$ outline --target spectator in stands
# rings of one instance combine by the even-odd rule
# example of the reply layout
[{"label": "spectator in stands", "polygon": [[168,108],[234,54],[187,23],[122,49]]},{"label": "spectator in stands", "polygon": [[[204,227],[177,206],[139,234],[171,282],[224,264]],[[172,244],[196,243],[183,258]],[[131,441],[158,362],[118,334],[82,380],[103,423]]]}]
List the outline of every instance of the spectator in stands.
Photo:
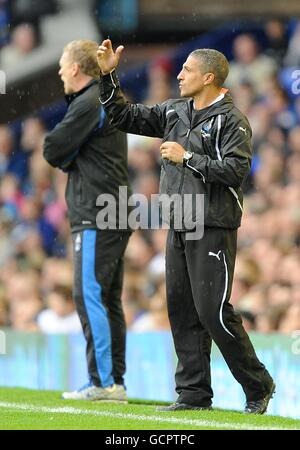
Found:
[{"label": "spectator in stands", "polygon": [[276,61],[278,67],[282,66],[284,57],[286,52],[288,43],[286,30],[286,26],[282,20],[276,19],[271,19],[266,22],[264,28],[267,39],[267,46],[264,52],[265,54]]},{"label": "spectator in stands", "polygon": [[147,73],[148,77],[148,86],[147,95],[143,102],[144,104],[151,105],[164,102],[164,101],[173,96],[172,93],[172,81],[173,67],[172,63],[170,59],[166,57],[159,57],[149,64]]},{"label": "spectator in stands", "polygon": [[6,70],[12,67],[18,63],[30,53],[31,53],[37,44],[37,40],[34,27],[29,24],[24,23],[19,25],[12,31],[11,36],[11,42],[5,47],[1,50],[0,57],[1,65],[4,70]]},{"label": "spectator in stands", "polygon": [[251,313],[255,316],[263,311],[267,305],[267,287],[263,284],[257,284],[259,285],[252,286],[247,292],[244,296],[241,296],[237,304],[238,309],[241,311],[247,311]]},{"label": "spectator in stands", "polygon": [[37,317],[39,312],[42,308],[42,304],[40,298],[31,298],[24,302],[12,302],[10,306],[9,318],[11,326],[16,330],[21,331],[31,332],[35,332],[39,330],[37,323]]},{"label": "spectator in stands", "polygon": [[246,115],[250,114],[251,109],[253,104],[255,100],[255,93],[252,84],[246,81],[239,84],[237,84],[231,88],[231,93],[235,101],[236,106]]},{"label": "spectator in stands", "polygon": [[50,257],[44,262],[41,274],[40,283],[41,290],[44,296],[50,292],[54,290],[55,286],[60,285],[72,285],[73,281],[73,275],[72,264],[69,258],[66,260],[55,257]]},{"label": "spectator in stands", "polygon": [[26,177],[28,172],[28,158],[22,151],[16,150],[15,145],[15,141],[14,136],[9,126],[5,125],[0,125],[0,177],[7,173],[14,174],[21,183]]},{"label": "spectator in stands", "polygon": [[[130,171],[130,175],[132,183],[134,183],[136,178],[140,175],[151,172],[155,172],[159,173],[160,168],[157,160],[154,148],[157,142],[155,142],[153,138],[150,138],[142,136],[128,134],[128,160]],[[160,144],[157,144],[158,152]]]},{"label": "spectator in stands", "polygon": [[81,332],[82,330],[79,318],[74,306],[72,295],[72,286],[62,286],[58,285],[46,296],[46,303],[48,308],[39,313],[37,319],[37,323],[40,330],[45,333],[74,333]]},{"label": "spectator in stands", "polygon": [[286,311],[279,325],[278,330],[279,332],[283,333],[287,333],[289,334],[294,331],[299,330],[300,330],[300,304],[295,303],[290,306]]},{"label": "spectator in stands", "polygon": [[22,202],[19,213],[20,218],[12,233],[15,238],[18,242],[22,241],[30,233],[36,231],[40,236],[43,248],[48,255],[51,255],[52,249],[56,236],[57,232],[54,228],[43,215],[43,205],[41,199],[36,195],[32,196],[25,196]]},{"label": "spectator in stands", "polygon": [[245,297],[252,287],[258,284],[260,280],[260,271],[258,266],[256,262],[246,254],[240,252],[237,257],[235,269],[235,273],[231,297],[231,303],[239,309],[239,304],[241,300]]},{"label": "spectator in stands", "polygon": [[37,272],[32,270],[26,270],[24,271],[18,270],[14,273],[12,273],[9,279],[3,280],[5,287],[6,296],[9,303],[14,302],[23,301],[25,302],[29,299],[33,298],[40,297],[39,276]]},{"label": "spectator in stands", "polygon": [[132,236],[129,242],[126,252],[126,257],[129,264],[134,268],[141,270],[145,269],[149,263],[152,258],[154,253],[151,244],[143,238],[143,234],[139,232],[135,232]]},{"label": "spectator in stands", "polygon": [[134,321],[131,327],[131,331],[138,332],[160,331],[165,330],[170,330],[170,323],[168,317],[166,296],[165,285],[165,279],[163,275],[160,280],[157,284],[155,292],[149,299],[148,307],[148,311],[141,315],[138,319]]},{"label": "spectator in stands", "polygon": [[39,285],[39,277],[37,272],[32,270],[27,270],[23,271],[18,271],[12,275],[9,279],[3,280],[4,284],[4,290],[9,309],[9,322],[14,329],[25,331],[37,331],[36,317],[42,306]]},{"label": "spectator in stands", "polygon": [[40,20],[44,15],[48,14],[52,14],[58,12],[58,0],[11,0],[9,2],[9,9],[11,20],[13,26],[17,25],[25,21],[31,24],[35,28],[38,33],[39,30],[39,24]]},{"label": "spectator in stands", "polygon": [[0,186],[0,202],[1,206],[6,213],[16,221],[18,220],[19,216],[20,209],[22,205],[24,198],[19,188],[19,184],[17,179],[14,175],[10,174],[5,174],[2,178]]},{"label": "spectator in stands", "polygon": [[284,89],[280,86],[277,80],[270,79],[265,82],[265,90],[262,95],[264,103],[266,104],[272,118],[272,125],[274,125],[286,132],[293,128],[297,123],[297,117],[293,107],[290,104],[288,96]]},{"label": "spectator in stands", "polygon": [[31,153],[37,151],[41,151],[41,141],[44,137],[46,132],[45,126],[42,120],[38,117],[29,117],[22,122],[22,132],[20,142],[22,150],[26,151]]},{"label": "spectator in stands", "polygon": [[42,156],[42,145],[43,141],[41,139],[39,147],[40,151],[37,151],[32,154],[30,158],[29,169],[30,169],[31,179],[27,181],[26,185],[26,189],[33,193],[38,197],[45,203],[47,202],[47,197],[51,195],[51,186],[52,182],[53,170],[47,163]]},{"label": "spectator in stands", "polygon": [[233,50],[235,61],[231,63],[231,69],[226,84],[229,88],[233,87],[237,84],[241,84],[246,82],[252,85],[256,94],[263,94],[265,90],[265,81],[275,73],[276,69],[276,62],[270,57],[265,55],[259,51],[258,44],[254,36],[247,34],[240,34],[234,41]]},{"label": "spectator in stands", "polygon": [[148,306],[146,288],[147,282],[148,280],[146,271],[131,266],[130,261],[127,260],[127,263],[125,267],[124,279],[122,295],[122,302],[124,310],[125,318],[127,326],[130,328],[134,321],[143,314],[147,310]]},{"label": "spectator in stands", "polygon": [[283,306],[277,305],[276,306],[270,305],[266,305],[265,309],[258,313],[256,317],[256,332],[267,334],[277,332],[285,312],[287,306]]}]

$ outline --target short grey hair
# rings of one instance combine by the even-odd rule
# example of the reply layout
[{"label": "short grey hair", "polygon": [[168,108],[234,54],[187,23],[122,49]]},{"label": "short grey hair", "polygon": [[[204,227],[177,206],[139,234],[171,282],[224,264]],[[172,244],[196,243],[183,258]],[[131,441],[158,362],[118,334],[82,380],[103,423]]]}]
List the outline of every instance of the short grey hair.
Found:
[{"label": "short grey hair", "polygon": [[217,87],[221,87],[224,83],[228,75],[229,71],[229,64],[227,59],[224,54],[214,49],[205,48],[203,49],[197,49],[191,52],[189,56],[195,57],[200,60],[201,64],[201,71],[204,73],[212,72],[215,76],[214,83]]},{"label": "short grey hair", "polygon": [[64,52],[68,53],[71,61],[79,64],[82,73],[91,77],[94,79],[99,79],[100,75],[100,70],[98,65],[97,58],[98,43],[94,41],[90,40],[75,40],[68,43],[64,48]]}]

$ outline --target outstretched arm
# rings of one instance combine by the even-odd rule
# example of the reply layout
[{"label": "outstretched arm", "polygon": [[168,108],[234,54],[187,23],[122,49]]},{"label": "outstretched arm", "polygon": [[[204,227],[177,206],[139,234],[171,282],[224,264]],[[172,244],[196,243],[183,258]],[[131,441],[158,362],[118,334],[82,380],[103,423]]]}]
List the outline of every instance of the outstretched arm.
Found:
[{"label": "outstretched arm", "polygon": [[100,78],[100,101],[109,117],[112,124],[122,131],[130,133],[154,137],[163,137],[166,121],[166,103],[155,105],[150,107],[140,104],[130,104],[125,98],[120,88],[120,84],[117,76],[115,70],[119,62],[121,54],[124,48],[123,46],[119,46],[114,53],[111,41],[106,38],[98,48],[97,57],[102,76]]}]

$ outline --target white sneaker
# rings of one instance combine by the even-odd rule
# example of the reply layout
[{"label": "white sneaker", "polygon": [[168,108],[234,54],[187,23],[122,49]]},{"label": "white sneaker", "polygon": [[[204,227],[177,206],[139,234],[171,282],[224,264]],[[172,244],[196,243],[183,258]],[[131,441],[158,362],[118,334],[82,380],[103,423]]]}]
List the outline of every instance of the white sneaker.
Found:
[{"label": "white sneaker", "polygon": [[128,403],[127,395],[124,386],[115,384],[109,387],[105,388],[95,386],[89,383],[76,391],[70,392],[64,392],[61,397],[66,400],[80,400],[103,401],[115,401]]}]

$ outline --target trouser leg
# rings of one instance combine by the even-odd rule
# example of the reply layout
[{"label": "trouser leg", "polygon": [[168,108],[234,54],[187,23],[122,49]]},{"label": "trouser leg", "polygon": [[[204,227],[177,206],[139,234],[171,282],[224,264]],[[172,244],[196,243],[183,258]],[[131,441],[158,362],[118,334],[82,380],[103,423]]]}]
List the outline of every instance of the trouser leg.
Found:
[{"label": "trouser leg", "polygon": [[[106,230],[85,230],[73,235],[74,249],[74,299],[82,325],[87,344],[86,351],[89,375],[94,385],[105,387],[112,385],[116,381],[122,381],[125,368],[125,324],[121,306],[120,297],[122,285],[122,259],[128,241],[129,233],[123,238],[119,233]],[[115,343],[119,338],[121,343]]]},{"label": "trouser leg", "polygon": [[110,324],[112,352],[112,361],[113,365],[112,372],[115,383],[120,384],[124,384],[126,340],[126,325],[121,300],[124,270],[124,254],[130,235],[128,232],[122,232],[108,231],[105,240],[101,243],[101,231],[98,231],[97,242],[99,239],[99,247],[97,244],[96,263],[96,276],[102,287],[102,296],[104,304],[107,309]]},{"label": "trouser leg", "polygon": [[202,240],[186,241],[186,252],[187,264],[190,277],[194,301],[200,320],[219,348],[232,374],[243,387],[247,400],[256,400],[261,398],[269,389],[271,382],[271,378],[264,366],[258,359],[250,340],[243,327],[240,315],[236,313],[229,302],[231,293],[236,253],[237,230],[230,230],[211,228],[206,228]]},{"label": "trouser leg", "polygon": [[194,304],[185,257],[184,248],[182,241],[182,233],[175,232],[171,229],[168,235],[166,257],[166,278],[168,311],[175,348],[178,359],[177,369],[175,377],[176,385],[176,390],[179,395],[178,400],[180,402],[195,405],[209,406],[213,395],[211,387],[210,368],[210,360],[211,340],[209,335],[202,325],[200,321],[196,310]]}]

